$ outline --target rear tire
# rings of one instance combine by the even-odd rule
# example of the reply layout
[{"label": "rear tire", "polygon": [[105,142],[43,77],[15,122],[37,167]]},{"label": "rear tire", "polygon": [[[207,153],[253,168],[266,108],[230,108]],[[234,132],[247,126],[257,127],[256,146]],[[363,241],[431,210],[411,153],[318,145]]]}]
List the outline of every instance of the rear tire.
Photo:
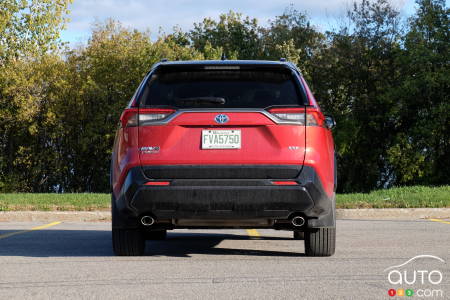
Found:
[{"label": "rear tire", "polygon": [[114,253],[119,256],[140,256],[144,254],[145,248],[145,240],[142,233],[139,229],[116,229],[112,228],[112,241]]},{"label": "rear tire", "polygon": [[304,240],[305,238],[305,232],[299,231],[293,231],[293,238],[297,240]]},{"label": "rear tire", "polygon": [[330,227],[328,228],[320,228],[314,231],[309,231],[305,233],[305,250],[306,256],[330,256],[335,253],[336,231],[336,227]]},{"label": "rear tire", "polygon": [[150,240],[165,240],[167,235],[167,230],[159,230],[155,231],[149,231],[145,232],[145,239]]}]

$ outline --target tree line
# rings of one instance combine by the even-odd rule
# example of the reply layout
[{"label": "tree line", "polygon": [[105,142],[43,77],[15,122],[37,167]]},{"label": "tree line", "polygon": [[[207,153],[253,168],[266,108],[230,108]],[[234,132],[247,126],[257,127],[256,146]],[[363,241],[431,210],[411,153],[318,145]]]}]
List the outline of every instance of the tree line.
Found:
[{"label": "tree line", "polygon": [[162,59],[181,60],[219,59],[223,52],[230,59],[252,59],[277,60],[283,57],[297,64],[310,85],[324,112],[334,116],[338,124],[334,132],[338,166],[338,192],[364,191],[397,185],[434,185],[449,184],[450,170],[449,10],[444,0],[416,0],[416,12],[405,20],[387,0],[362,1],[355,3],[337,28],[323,32],[313,25],[307,15],[291,7],[264,26],[255,19],[232,11],[194,24],[191,30],[184,31],[176,27],[169,33],[162,33],[154,40],[148,32],[130,29],[113,20],[95,25],[86,44],[69,48],[60,41],[59,35],[66,21],[68,0],[50,0],[28,1],[5,0],[0,3],[0,192],[108,192],[111,149],[120,113],[151,66]]}]

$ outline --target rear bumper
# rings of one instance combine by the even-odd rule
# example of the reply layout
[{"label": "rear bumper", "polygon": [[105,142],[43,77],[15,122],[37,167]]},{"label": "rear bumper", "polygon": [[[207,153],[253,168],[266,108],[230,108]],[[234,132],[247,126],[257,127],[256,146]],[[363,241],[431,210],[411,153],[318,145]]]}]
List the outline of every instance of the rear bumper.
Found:
[{"label": "rear bumper", "polygon": [[166,179],[172,183],[167,186],[146,186],[145,183],[149,181],[143,172],[141,167],[137,167],[130,170],[122,187],[120,194],[113,196],[113,227],[120,228],[132,228],[140,226],[139,220],[142,215],[151,215],[158,221],[165,222],[175,228],[178,220],[224,220],[227,225],[239,224],[246,220],[266,220],[266,227],[276,227],[277,222],[287,221],[291,216],[300,214],[307,217],[307,228],[331,227],[335,226],[335,204],[334,196],[328,197],[323,190],[322,185],[313,168],[305,166],[299,175],[294,178],[299,184],[282,186],[272,184],[270,179]]}]

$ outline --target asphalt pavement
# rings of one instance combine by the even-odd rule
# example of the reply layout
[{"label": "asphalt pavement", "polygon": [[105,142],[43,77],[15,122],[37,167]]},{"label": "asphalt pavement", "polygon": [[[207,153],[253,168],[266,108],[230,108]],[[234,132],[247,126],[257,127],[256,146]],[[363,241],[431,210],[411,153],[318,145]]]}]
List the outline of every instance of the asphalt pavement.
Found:
[{"label": "asphalt pavement", "polygon": [[[0,222],[0,299],[390,299],[450,299],[450,222],[446,220],[337,220],[337,249],[333,257],[313,258],[304,256],[304,241],[292,240],[292,232],[259,229],[255,230],[171,230],[166,241],[148,241],[146,255],[142,257],[114,257],[111,247],[110,223],[66,223]],[[419,297],[421,285],[393,285],[388,281],[386,268],[403,263],[418,255],[432,255],[440,258],[446,263],[436,262],[429,258],[422,258],[421,268],[429,266],[440,271],[443,276],[441,283],[430,287],[443,293]],[[388,289],[411,288],[415,293],[413,297],[388,296]],[[409,264],[419,263],[417,259]]]}]

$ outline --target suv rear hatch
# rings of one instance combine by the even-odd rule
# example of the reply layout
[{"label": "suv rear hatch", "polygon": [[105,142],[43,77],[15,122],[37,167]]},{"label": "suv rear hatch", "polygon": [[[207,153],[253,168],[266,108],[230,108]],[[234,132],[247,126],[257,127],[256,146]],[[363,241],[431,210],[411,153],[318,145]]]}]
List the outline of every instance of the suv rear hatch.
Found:
[{"label": "suv rear hatch", "polygon": [[297,177],[302,167],[305,154],[305,110],[306,96],[295,72],[284,64],[271,66],[243,65],[161,65],[149,75],[139,100],[138,135],[138,145],[140,161],[146,176],[153,179],[290,179]]}]

